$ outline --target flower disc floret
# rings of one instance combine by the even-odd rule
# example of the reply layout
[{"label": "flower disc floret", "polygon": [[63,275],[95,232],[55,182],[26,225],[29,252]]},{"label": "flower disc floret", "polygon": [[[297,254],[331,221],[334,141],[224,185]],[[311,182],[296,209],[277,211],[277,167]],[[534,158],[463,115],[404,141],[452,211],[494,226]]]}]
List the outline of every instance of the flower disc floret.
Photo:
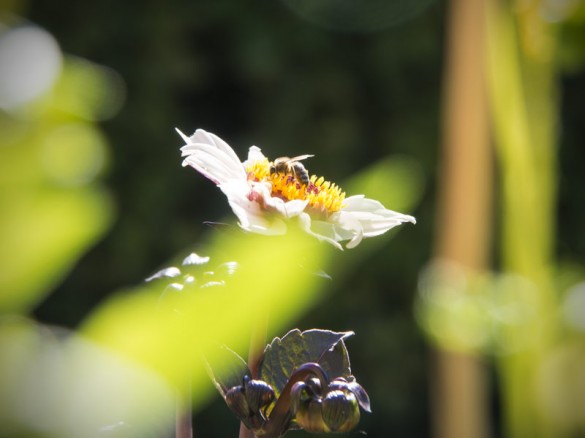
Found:
[{"label": "flower disc floret", "polygon": [[300,200],[301,201],[307,201],[307,211],[312,215],[321,218],[325,218],[341,209],[345,198],[345,193],[335,184],[325,180],[323,177],[319,177],[312,175],[308,184],[301,184],[293,174],[287,173],[270,172],[270,166],[273,164],[266,158],[260,160],[252,162],[246,166],[246,171],[248,180],[256,182],[268,181],[271,185],[271,196],[280,198],[286,201]]}]

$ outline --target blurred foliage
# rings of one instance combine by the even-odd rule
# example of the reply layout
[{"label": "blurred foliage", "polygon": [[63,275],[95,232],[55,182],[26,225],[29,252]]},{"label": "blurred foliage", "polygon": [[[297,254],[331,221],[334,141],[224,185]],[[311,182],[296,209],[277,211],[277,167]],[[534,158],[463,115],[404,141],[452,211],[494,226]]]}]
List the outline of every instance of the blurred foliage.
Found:
[{"label": "blurred foliage", "polygon": [[534,325],[540,323],[537,306],[538,297],[536,286],[520,275],[473,272],[453,263],[439,262],[424,269],[420,279],[419,290],[420,296],[417,301],[416,312],[419,322],[437,344],[449,350],[479,354],[509,355],[529,349],[539,341],[534,332]]},{"label": "blurred foliage", "polygon": [[3,317],[0,321],[0,350],[3,359],[0,364],[0,402],[4,408],[0,411],[0,436],[51,437],[112,436],[160,437],[171,427],[174,413],[174,394],[160,377],[89,342],[85,339],[63,329],[43,327],[28,319],[16,317]]},{"label": "blurred foliage", "polygon": [[[52,92],[17,112],[1,112],[0,142],[2,310],[31,311],[41,322],[77,327],[102,301],[105,305],[82,324],[84,332],[108,346],[165,373],[170,380],[183,379],[186,363],[173,365],[148,353],[147,345],[165,344],[163,350],[176,354],[181,340],[169,335],[170,318],[164,318],[160,333],[149,317],[160,292],[149,287],[131,288],[176,254],[194,250],[203,254],[211,254],[205,221],[220,221],[229,210],[218,190],[202,178],[181,168],[175,126],[188,133],[199,127],[218,133],[232,145],[241,145],[240,158],[254,142],[270,156],[314,153],[310,171],[338,182],[349,193],[361,192],[382,200],[388,208],[416,215],[418,224],[363,243],[357,249],[337,254],[330,248],[321,267],[334,278],[313,304],[297,322],[301,328],[324,327],[337,331],[354,330],[360,341],[349,340],[353,369],[371,397],[374,414],[364,418],[360,426],[372,436],[428,436],[428,349],[411,313],[418,272],[430,256],[434,211],[434,181],[437,151],[444,22],[442,2],[436,2],[397,26],[373,26],[366,32],[337,32],[303,19],[282,2],[256,2],[179,0],[147,3],[42,1],[12,4],[12,8],[46,29],[66,52],[110,67],[120,75],[76,58],[66,57]],[[578,12],[555,24],[561,39],[558,55],[570,76],[562,78],[560,93],[560,163],[558,224],[552,249],[567,266],[582,266],[585,260],[585,235],[580,232],[585,215],[582,134],[585,87],[581,66],[584,59],[582,5]],[[567,377],[581,355],[583,331],[574,325],[561,328],[571,341],[557,347],[543,366],[538,388],[558,422],[578,421],[579,388]],[[195,435],[234,436],[238,421],[227,418],[223,401],[218,398],[195,416]],[[229,303],[225,315],[242,324],[258,310],[240,297]],[[228,246],[211,255],[213,262],[248,256],[249,245],[235,250]],[[211,311],[193,325],[206,323],[204,333],[211,333],[220,322]],[[106,150],[103,135],[93,122],[111,116],[126,98],[117,116],[101,123],[112,148]],[[568,288],[583,279],[578,268],[561,282]],[[270,278],[272,291],[279,290],[286,279]],[[164,406],[168,387],[156,380]],[[104,424],[127,427],[104,413]],[[33,324],[25,322],[23,332],[39,336]],[[567,291],[565,301],[573,304],[581,295]],[[153,337],[137,340],[141,324]],[[106,181],[114,203],[95,180]],[[94,244],[110,225],[112,229],[98,244]],[[15,370],[28,360],[13,363]],[[571,398],[562,398],[568,388]]]},{"label": "blurred foliage", "polygon": [[[515,9],[502,2],[488,2],[486,25],[487,64],[486,72],[500,187],[496,207],[500,222],[496,269],[499,273],[470,272],[459,266],[437,263],[426,269],[421,278],[418,317],[433,341],[443,348],[477,354],[493,355],[502,405],[502,434],[509,437],[577,437],[584,432],[582,418],[585,414],[584,406],[574,407],[580,397],[571,385],[581,386],[583,361],[578,351],[585,348],[584,340],[567,333],[567,320],[562,313],[564,289],[556,275],[559,271],[555,252],[557,221],[564,221],[556,213],[558,181],[557,172],[559,132],[558,118],[559,76],[561,58],[557,57],[559,28],[551,23],[563,21],[575,13],[577,4],[573,2],[550,3],[535,1],[517,2]],[[580,282],[584,278],[573,269],[573,281]],[[583,317],[582,310],[575,311]]]},{"label": "blurred foliage", "polygon": [[[210,243],[210,265],[203,265],[183,278],[183,287],[177,287],[182,280],[175,280],[166,291],[158,282],[117,294],[97,309],[84,324],[82,332],[90,339],[155,370],[177,388],[184,388],[191,379],[194,389],[194,395],[198,401],[206,394],[201,389],[209,387],[207,374],[201,361],[202,354],[211,355],[215,349],[210,347],[223,342],[237,351],[246,351],[255,321],[270,317],[271,333],[281,331],[286,324],[291,323],[300,312],[316,299],[317,269],[323,262],[323,248],[307,235],[290,232],[285,236],[268,238],[263,236],[239,234],[220,235],[217,240]],[[227,263],[235,266],[234,261],[238,268],[224,269]],[[222,260],[222,254],[229,254],[229,260]]]},{"label": "blurred foliage", "polygon": [[[9,63],[11,68],[2,68],[0,74],[0,106],[6,109],[0,113],[0,239],[2,243],[0,251],[0,263],[3,267],[0,277],[0,307],[2,311],[23,312],[33,308],[59,283],[83,253],[103,235],[112,219],[110,198],[96,180],[107,162],[107,142],[94,121],[117,94],[108,86],[117,78],[111,72],[89,63],[62,57],[50,34],[31,26],[24,26],[0,33],[0,56],[5,67]],[[91,101],[86,98],[85,89],[91,89],[98,100]],[[36,55],[37,51],[47,51],[47,46],[52,48],[39,60]],[[41,61],[33,74],[26,73],[37,61]],[[82,71],[84,75],[83,81],[74,80]]]}]

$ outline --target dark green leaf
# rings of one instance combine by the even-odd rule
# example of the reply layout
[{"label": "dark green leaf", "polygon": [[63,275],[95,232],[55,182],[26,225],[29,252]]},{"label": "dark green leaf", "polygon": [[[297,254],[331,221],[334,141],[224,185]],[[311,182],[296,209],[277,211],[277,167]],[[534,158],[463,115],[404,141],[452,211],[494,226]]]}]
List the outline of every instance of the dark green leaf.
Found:
[{"label": "dark green leaf", "polygon": [[353,332],[337,332],[315,329],[302,332],[295,328],[281,338],[276,338],[266,347],[264,357],[260,366],[260,378],[272,386],[278,396],[294,370],[305,363],[316,362],[324,369],[330,379],[338,377],[347,377],[351,375],[349,357],[343,339],[353,335]]}]

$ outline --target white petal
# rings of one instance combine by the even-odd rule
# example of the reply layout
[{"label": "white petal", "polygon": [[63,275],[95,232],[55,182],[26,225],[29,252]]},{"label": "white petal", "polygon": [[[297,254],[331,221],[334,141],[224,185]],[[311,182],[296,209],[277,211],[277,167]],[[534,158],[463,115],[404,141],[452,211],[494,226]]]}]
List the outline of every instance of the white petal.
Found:
[{"label": "white petal", "polygon": [[191,136],[187,144],[192,144],[201,143],[210,145],[214,146],[219,150],[220,150],[230,157],[231,160],[235,162],[241,163],[240,159],[232,148],[224,141],[216,135],[206,131],[202,129],[197,129],[195,133]]},{"label": "white petal", "polygon": [[251,146],[248,153],[248,157],[245,163],[246,164],[258,161],[263,161],[266,157],[262,154],[261,149],[256,146]]},{"label": "white petal", "polygon": [[181,131],[177,130],[187,144],[181,148],[182,156],[186,157],[183,162],[183,166],[190,165],[205,176],[218,184],[224,183],[230,179],[236,179],[245,180],[246,176],[244,167],[235,153],[225,142],[218,137],[201,129],[188,139]]},{"label": "white petal", "polygon": [[[372,199],[366,198],[362,195],[357,195],[346,198],[342,211],[351,213],[357,218],[367,224],[370,220],[379,224],[372,223],[373,230],[383,227],[382,223],[386,223],[393,226],[406,222],[416,223],[416,219],[412,216],[386,209],[380,202]],[[368,227],[365,227],[367,232]]]},{"label": "white petal", "polygon": [[285,203],[285,217],[290,218],[300,215],[304,210],[308,204],[309,200],[292,200]]},{"label": "white petal", "polygon": [[343,247],[337,241],[347,240],[348,237],[344,238],[338,234],[334,224],[322,221],[311,221],[310,216],[306,213],[301,213],[298,217],[299,224],[302,230],[322,241],[328,242],[343,251]]},{"label": "white petal", "polygon": [[189,137],[184,134],[177,128],[174,129],[177,131],[177,132],[182,138],[187,145],[188,143],[189,145],[190,141]]},{"label": "white petal", "polygon": [[379,201],[363,197],[365,195],[355,195],[349,197],[344,200],[344,210],[349,211],[373,211],[386,209]]},{"label": "white petal", "polygon": [[359,220],[363,228],[364,236],[369,237],[380,235],[392,228],[406,222],[416,223],[414,217],[389,210],[369,214],[352,212],[352,215]]},{"label": "white petal", "polygon": [[230,180],[239,180],[245,183],[246,177],[243,167],[232,167],[225,162],[221,157],[217,157],[214,152],[210,154],[203,151],[196,151],[183,160],[183,166],[189,165],[209,179],[219,185]]},{"label": "white petal", "polygon": [[336,224],[341,228],[355,233],[352,239],[347,245],[348,248],[353,248],[360,242],[363,237],[373,237],[384,233],[392,228],[405,222],[409,222],[416,223],[415,218],[411,216],[392,211],[387,209],[378,201],[366,198],[361,195],[348,197],[344,208],[331,216],[328,220]]},{"label": "white petal", "polygon": [[264,197],[267,208],[271,209],[275,211],[279,214],[286,218],[291,218],[297,216],[303,212],[308,203],[308,200],[299,200],[285,201],[281,199],[276,197],[271,197],[269,193],[268,196]]},{"label": "white petal", "polygon": [[298,215],[303,212],[309,200],[299,200],[285,201],[280,198],[271,196],[272,185],[268,182],[260,183],[252,182],[251,184],[252,190],[256,191],[261,198],[262,198],[267,209],[277,213],[286,218],[290,218]]},{"label": "white petal", "polygon": [[338,212],[335,221],[336,227],[341,234],[343,234],[341,230],[350,235],[352,239],[345,245],[349,249],[356,247],[362,240],[364,236],[364,228],[362,224],[359,219],[349,212],[345,212],[343,211]]},{"label": "white petal", "polygon": [[250,200],[251,187],[246,183],[243,184],[237,181],[232,181],[219,186],[222,191],[227,197],[231,208],[238,218],[240,227],[249,231],[261,234],[274,235],[286,233],[286,224],[279,218],[269,215],[266,210],[262,208],[258,202]]},{"label": "white petal", "polygon": [[268,218],[266,212],[254,207],[253,205],[236,202],[238,200],[228,199],[229,204],[239,220],[239,226],[245,230],[256,233],[266,235],[281,235],[286,233],[287,227],[284,221],[274,217]]}]

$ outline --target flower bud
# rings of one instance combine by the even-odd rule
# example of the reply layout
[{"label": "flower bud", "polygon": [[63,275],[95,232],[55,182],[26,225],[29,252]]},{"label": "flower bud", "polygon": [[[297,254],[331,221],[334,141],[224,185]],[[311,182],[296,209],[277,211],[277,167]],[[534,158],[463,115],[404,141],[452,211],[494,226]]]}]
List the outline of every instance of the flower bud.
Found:
[{"label": "flower bud", "polygon": [[274,400],[275,396],[273,388],[265,382],[260,380],[250,380],[245,383],[245,394],[250,410],[254,413],[260,412],[260,409],[266,407]]},{"label": "flower bud", "polygon": [[243,389],[242,386],[238,385],[229,389],[225,395],[225,399],[226,403],[231,410],[236,414],[238,418],[245,422],[250,416],[250,408]]},{"label": "flower bud", "polygon": [[322,413],[323,421],[332,432],[347,432],[356,427],[359,422],[360,417],[359,404],[354,394],[350,392],[346,392],[339,390],[334,390],[329,392],[323,400],[322,409]]},{"label": "flower bud", "polygon": [[297,411],[301,409],[304,404],[308,403],[312,396],[305,382],[298,381],[294,384],[291,389],[291,410],[294,416]]},{"label": "flower bud", "polygon": [[296,421],[302,428],[308,432],[317,433],[330,432],[330,430],[324,422],[322,415],[322,402],[320,398],[312,398],[300,405],[296,413]]},{"label": "flower bud", "polygon": [[370,402],[369,397],[367,393],[363,387],[353,379],[348,382],[345,378],[339,377],[330,382],[328,389],[330,391],[339,390],[347,394],[349,392],[353,393],[357,399],[360,406],[363,409],[367,412],[371,412]]}]

